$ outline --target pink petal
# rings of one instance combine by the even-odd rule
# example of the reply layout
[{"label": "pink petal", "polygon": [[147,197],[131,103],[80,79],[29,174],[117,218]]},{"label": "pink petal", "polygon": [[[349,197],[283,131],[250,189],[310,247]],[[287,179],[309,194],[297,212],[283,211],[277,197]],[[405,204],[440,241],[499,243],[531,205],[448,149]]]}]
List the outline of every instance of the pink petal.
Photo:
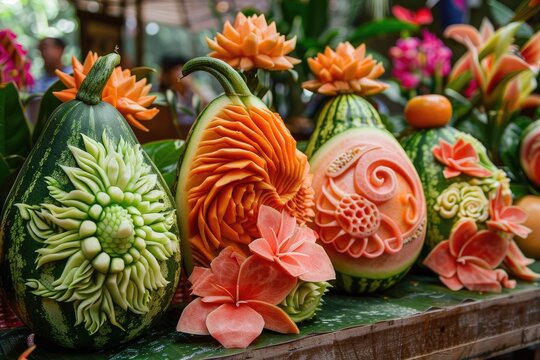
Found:
[{"label": "pink petal", "polygon": [[260,335],[264,327],[264,318],[254,310],[245,304],[238,306],[231,304],[223,304],[207,316],[206,321],[206,325],[211,336],[220,342],[225,348],[246,348]]},{"label": "pink petal", "polygon": [[294,321],[292,321],[288,315],[284,311],[278,307],[274,305],[269,304],[265,302],[251,300],[245,304],[250,307],[258,313],[263,317],[265,323],[264,328],[281,333],[293,333],[298,334],[299,330]]},{"label": "pink petal", "polygon": [[296,284],[296,278],[289,275],[277,263],[269,262],[258,256],[250,256],[244,262],[241,267],[238,282],[238,300],[257,300],[266,302],[275,305],[282,301],[290,292]]},{"label": "pink petal", "polygon": [[436,273],[441,276],[447,278],[453,277],[456,273],[456,259],[451,253],[449,247],[449,241],[448,240],[444,241],[436,245],[423,262],[423,264]]},{"label": "pink petal", "polygon": [[500,265],[506,255],[508,248],[508,241],[504,239],[496,233],[486,230],[484,230],[479,232],[471,238],[464,244],[458,257],[459,258],[471,256],[484,260],[492,269]]},{"label": "pink petal", "polygon": [[526,238],[532,231],[531,229],[525,226],[514,223],[507,223],[508,227],[511,232],[516,235],[522,238]]},{"label": "pink petal", "polygon": [[410,10],[398,5],[394,5],[391,10],[394,17],[402,21],[414,23],[414,12]]},{"label": "pink petal", "polygon": [[496,269],[495,272],[497,277],[497,281],[499,281],[503,286],[503,287],[511,289],[515,288],[516,284],[516,280],[510,280],[507,273],[504,270],[500,269]]},{"label": "pink petal", "polygon": [[266,239],[264,238],[260,238],[255,240],[249,244],[250,251],[255,254],[260,256],[269,261],[274,261],[275,252],[272,249],[270,245]]},{"label": "pink petal", "polygon": [[478,155],[475,149],[472,144],[462,139],[459,139],[455,144],[453,148],[453,155],[452,157],[457,160],[465,158],[470,158],[472,162],[473,161],[477,161],[478,159]]},{"label": "pink petal", "polygon": [[420,25],[432,23],[433,19],[432,14],[429,8],[425,7],[417,10],[416,15],[416,24]]},{"label": "pink petal", "polygon": [[522,71],[528,70],[529,66],[526,62],[515,55],[506,54],[499,60],[495,66],[495,69],[491,71],[490,79],[486,89],[486,94],[491,94],[500,83],[508,79],[512,76]]},{"label": "pink petal", "polygon": [[285,242],[293,236],[295,232],[297,225],[295,217],[290,215],[285,209],[281,213],[281,222],[278,234],[278,243],[280,246],[280,251],[283,247],[280,245]]},{"label": "pink petal", "polygon": [[525,256],[520,249],[517,244],[514,240],[510,240],[508,250],[507,256],[512,257],[512,259],[516,262],[521,265],[527,266],[532,264],[536,261],[535,260],[530,258],[525,257]]},{"label": "pink petal", "polygon": [[450,253],[456,257],[460,254],[462,249],[467,242],[477,233],[477,228],[476,224],[474,220],[469,218],[464,218],[454,225],[451,231],[450,240],[449,238]]},{"label": "pink petal", "polygon": [[507,206],[501,211],[500,216],[503,219],[509,222],[515,223],[517,224],[524,223],[527,219],[527,214],[524,210],[517,206]]},{"label": "pink petal", "polygon": [[446,179],[447,179],[458,176],[461,174],[461,171],[452,169],[448,167],[447,167],[443,170],[443,174]]},{"label": "pink petal", "polygon": [[474,27],[470,25],[464,24],[449,25],[444,32],[444,36],[452,39],[465,45],[468,41],[477,48],[483,44],[483,41],[478,30]]},{"label": "pink petal", "polygon": [[508,268],[511,272],[514,275],[521,279],[528,281],[534,281],[540,278],[540,274],[534,272],[525,265],[520,263],[519,259],[514,258],[510,255],[507,255],[505,259],[504,258],[504,263]]},{"label": "pink petal", "polygon": [[280,212],[270,206],[262,205],[259,209],[259,211],[257,223],[257,227],[262,237],[266,239],[270,245],[274,253],[276,253],[278,248],[278,236],[281,220],[281,216]]},{"label": "pink petal", "polygon": [[462,284],[457,276],[458,275],[455,275],[449,278],[448,278],[441,276],[439,276],[440,281],[451,290],[453,291],[457,291],[462,289],[463,288],[463,284]]},{"label": "pink petal", "polygon": [[206,319],[211,312],[218,308],[221,304],[210,304],[202,302],[201,298],[197,298],[187,305],[184,309],[178,322],[176,329],[178,331],[191,334],[202,335],[208,335],[209,332],[206,326]]},{"label": "pink petal", "polygon": [[473,291],[490,292],[501,292],[501,285],[497,280],[497,276],[495,272],[489,268],[489,265],[482,260],[471,257],[464,258],[465,264],[458,263],[457,270],[457,275],[462,284],[469,290]]},{"label": "pink petal", "polygon": [[219,255],[211,262],[210,266],[215,278],[216,283],[228,291],[232,295],[236,295],[236,289],[240,267],[238,256],[240,255],[231,247],[227,247],[221,251]]},{"label": "pink petal", "polygon": [[198,282],[204,282],[204,279],[211,274],[211,273],[210,269],[197,266],[195,266],[191,274],[188,279],[188,280],[191,284],[195,284]]},{"label": "pink petal", "polygon": [[332,264],[328,256],[323,247],[315,243],[309,242],[305,242],[301,247],[297,249],[297,252],[308,255],[305,257],[298,257],[298,259],[302,264],[305,270],[305,271],[300,277],[301,280],[315,282],[326,281],[335,279],[335,272]]},{"label": "pink petal", "polygon": [[302,256],[296,256],[292,254],[283,254],[278,257],[276,261],[282,268],[286,272],[291,276],[296,278],[305,273],[306,271],[303,265],[300,261]]}]

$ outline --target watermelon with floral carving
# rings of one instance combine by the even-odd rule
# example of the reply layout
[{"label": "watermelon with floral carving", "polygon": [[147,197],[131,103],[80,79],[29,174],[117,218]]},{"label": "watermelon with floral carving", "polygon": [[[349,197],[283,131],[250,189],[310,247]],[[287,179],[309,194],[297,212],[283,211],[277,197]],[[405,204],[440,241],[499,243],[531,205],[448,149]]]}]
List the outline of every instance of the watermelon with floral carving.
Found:
[{"label": "watermelon with floral carving", "polygon": [[496,167],[489,158],[485,148],[477,139],[450,126],[429,128],[418,131],[401,142],[419,174],[425,192],[427,207],[427,227],[426,242],[423,252],[424,265],[436,272],[448,287],[455,290],[464,287],[470,290],[499,292],[502,286],[511,288],[514,284],[499,267],[503,265],[515,275],[526,280],[534,280],[539,276],[526,267],[532,262],[524,256],[512,239],[514,235],[525,237],[530,230],[522,225],[527,215],[520,209],[512,205],[512,196],[508,178],[503,170]]}]

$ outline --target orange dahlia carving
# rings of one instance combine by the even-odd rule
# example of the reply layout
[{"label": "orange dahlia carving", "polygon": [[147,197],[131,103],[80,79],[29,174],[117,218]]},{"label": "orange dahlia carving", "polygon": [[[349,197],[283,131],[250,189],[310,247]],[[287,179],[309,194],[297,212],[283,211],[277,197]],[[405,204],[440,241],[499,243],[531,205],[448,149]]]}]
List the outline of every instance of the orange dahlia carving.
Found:
[{"label": "orange dahlia carving", "polygon": [[365,44],[362,44],[355,49],[349,42],[339,43],[335,51],[326,46],[324,53],[318,53],[315,58],[308,58],[308,64],[316,79],[307,81],[302,84],[305,89],[325,95],[334,96],[341,93],[353,93],[363,96],[372,95],[385,90],[389,85],[376,80],[379,77],[384,73],[384,69],[381,63],[377,63],[370,55],[366,57],[366,51]]},{"label": "orange dahlia carving", "polygon": [[295,49],[296,41],[296,36],[289,40],[285,40],[285,36],[279,34],[276,30],[276,25],[274,21],[268,25],[264,15],[253,15],[247,18],[243,13],[238,13],[232,26],[229,21],[225,22],[223,33],[218,33],[214,39],[207,38],[207,43],[212,52],[208,55],[226,62],[233,67],[244,71],[248,71],[254,68],[258,68],[270,70],[285,70],[290,69],[296,64],[300,63],[300,60],[286,55]]},{"label": "orange dahlia carving", "polygon": [[255,107],[247,108],[237,105],[226,105],[211,121],[202,135],[186,184],[189,211],[188,218],[191,248],[196,265],[208,265],[219,253],[221,249],[231,246],[237,251],[245,255],[250,255],[249,244],[260,236],[257,226],[257,217],[261,205],[267,205],[281,211],[285,209],[301,223],[312,220],[313,215],[314,195],[306,156],[297,150],[295,140],[290,136],[280,116],[267,109]]},{"label": "orange dahlia carving", "polygon": [[[150,91],[151,85],[146,83],[146,78],[136,81],[136,77],[132,75],[129,69],[123,69],[118,65],[114,70],[105,87],[102,94],[102,100],[109,103],[117,109],[131,125],[143,131],[149,130],[139,122],[142,121],[148,121],[154,118],[159,111],[157,108],[146,109],[152,104],[156,97],[147,95]],[[74,56],[72,59],[73,75],[66,74],[59,70],[56,70],[56,74],[67,89],[53,93],[60,100],[64,102],[69,101],[74,99],[84,79],[98,58],[96,53],[89,52],[82,65]]]}]

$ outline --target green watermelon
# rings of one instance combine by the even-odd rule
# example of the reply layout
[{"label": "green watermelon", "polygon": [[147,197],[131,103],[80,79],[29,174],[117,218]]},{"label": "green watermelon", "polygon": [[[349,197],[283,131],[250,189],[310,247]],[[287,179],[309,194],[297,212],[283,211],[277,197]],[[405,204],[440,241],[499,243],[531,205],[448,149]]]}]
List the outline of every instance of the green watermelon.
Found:
[{"label": "green watermelon", "polygon": [[385,128],[378,113],[371,104],[360,96],[355,94],[342,94],[337,96],[328,98],[318,114],[314,131],[306,147],[305,154],[310,158],[318,148],[333,136],[340,133],[345,130],[353,127],[370,126],[380,128]]},{"label": "green watermelon", "polygon": [[[455,223],[465,217],[471,218],[480,223],[486,222],[489,215],[489,193],[501,185],[509,192],[509,181],[504,171],[497,168],[488,157],[484,146],[475,138],[452,127],[444,127],[421,130],[403,139],[402,143],[404,148],[419,174],[424,189],[427,205],[427,227],[426,242],[422,258],[426,256],[437,244],[444,240],[449,239],[450,233]],[[433,154],[433,148],[440,145],[441,140],[453,145],[460,139],[471,144],[475,149],[479,159],[478,164],[489,171],[492,175],[485,177],[477,177],[462,173],[457,176],[446,178],[444,174],[445,165],[435,158]]]},{"label": "green watermelon", "polygon": [[75,100],[60,105],[50,117],[22,169],[6,201],[0,224],[0,263],[2,288],[19,318],[41,339],[74,349],[99,349],[123,343],[139,335],[166,310],[172,298],[180,273],[179,241],[174,201],[163,178],[138,143],[130,127],[115,108],[101,100],[102,91],[111,73],[120,60],[118,54],[111,54],[99,59],[81,85]]}]

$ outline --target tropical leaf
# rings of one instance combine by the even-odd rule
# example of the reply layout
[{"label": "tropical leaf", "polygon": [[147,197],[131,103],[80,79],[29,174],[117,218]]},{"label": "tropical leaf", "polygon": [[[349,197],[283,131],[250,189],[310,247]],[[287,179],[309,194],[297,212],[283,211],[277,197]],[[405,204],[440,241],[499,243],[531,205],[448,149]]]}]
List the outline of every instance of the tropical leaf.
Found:
[{"label": "tropical leaf", "polygon": [[48,119],[52,113],[62,102],[54,96],[53,92],[62,90],[67,88],[59,79],[53,84],[51,85],[43,95],[40,105],[37,119],[34,128],[32,136],[32,143],[35,143],[43,130],[46,123]]},{"label": "tropical leaf", "polygon": [[405,22],[392,18],[387,18],[382,20],[372,21],[364,24],[358,27],[349,35],[348,40],[355,45],[365,41],[368,39],[379,36],[394,33],[398,33],[404,31],[413,31],[419,30],[417,25]]},{"label": "tropical leaf", "polygon": [[169,140],[163,140],[146,143],[142,146],[144,151],[145,151],[154,163],[164,178],[170,189],[172,189],[176,174],[178,161],[183,150],[184,140],[175,140],[171,139]]}]

